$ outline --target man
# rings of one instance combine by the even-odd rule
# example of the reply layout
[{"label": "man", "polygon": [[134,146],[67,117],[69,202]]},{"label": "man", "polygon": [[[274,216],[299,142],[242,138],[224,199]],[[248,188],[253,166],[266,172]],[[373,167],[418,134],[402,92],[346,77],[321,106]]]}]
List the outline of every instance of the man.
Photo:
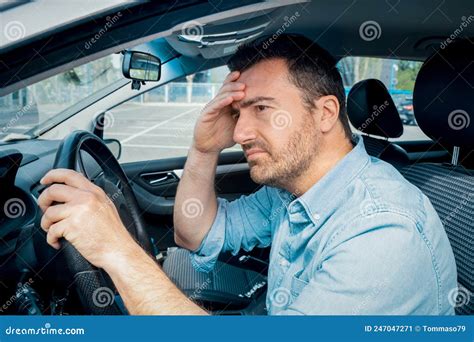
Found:
[{"label": "man", "polygon": [[[359,137],[352,137],[345,110],[345,95],[341,77],[330,54],[303,37],[283,35],[269,45],[262,41],[241,47],[229,62],[230,73],[217,96],[205,107],[195,127],[194,138],[176,196],[174,218],[176,243],[192,251],[193,266],[204,271],[211,270],[220,252],[271,246],[268,280],[267,309],[272,314],[453,314],[447,293],[456,287],[456,270],[452,250],[439,218],[426,196],[408,182],[389,164],[368,156]],[[38,201],[45,212],[42,223],[51,245],[59,249],[58,238],[65,237],[92,263],[109,273],[130,312],[134,314],[205,314],[203,310],[187,299],[170,281],[163,272],[130,237],[113,206],[97,214],[94,209],[108,203],[103,191],[72,170],[52,170],[42,179],[43,184],[59,183],[44,192]],[[249,164],[252,180],[265,185],[258,192],[231,202],[217,198],[214,189],[215,171],[219,153],[237,142],[242,146]],[[204,209],[201,216],[187,215],[189,203],[200,204]],[[80,226],[92,214],[96,217],[93,225]],[[66,204],[50,206],[54,201]]]}]

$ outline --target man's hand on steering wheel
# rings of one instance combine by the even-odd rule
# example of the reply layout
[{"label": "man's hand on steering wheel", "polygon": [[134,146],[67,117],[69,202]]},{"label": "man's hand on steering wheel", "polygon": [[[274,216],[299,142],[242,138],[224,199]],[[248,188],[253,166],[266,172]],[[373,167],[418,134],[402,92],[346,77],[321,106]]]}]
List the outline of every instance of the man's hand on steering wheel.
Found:
[{"label": "man's hand on steering wheel", "polygon": [[114,204],[100,187],[96,186],[81,174],[75,171],[66,169],[55,169],[50,171],[42,178],[41,183],[45,185],[50,185],[41,195],[38,200],[40,207],[44,213],[41,222],[42,229],[47,231],[47,243],[58,250],[61,245],[60,239],[65,238],[91,263],[100,268],[105,268],[116,260],[119,253],[131,244],[136,244],[122,222]]}]

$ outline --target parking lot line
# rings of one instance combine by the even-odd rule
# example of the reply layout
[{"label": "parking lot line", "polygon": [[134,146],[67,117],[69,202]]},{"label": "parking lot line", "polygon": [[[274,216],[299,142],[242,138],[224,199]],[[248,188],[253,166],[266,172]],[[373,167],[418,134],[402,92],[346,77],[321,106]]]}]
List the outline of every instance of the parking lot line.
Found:
[{"label": "parking lot line", "polygon": [[[147,133],[142,135],[142,136],[151,137],[160,137],[173,138],[180,137],[180,135],[174,134],[164,134],[166,133],[160,134],[150,133]],[[113,136],[130,136],[130,133],[122,132],[114,132],[109,135]],[[190,132],[191,134],[193,133],[191,132]]]},{"label": "parking lot line", "polygon": [[123,140],[121,144],[125,144],[130,141],[146,133],[151,131],[156,128],[161,126],[169,122],[179,118],[192,112],[196,110],[195,106],[193,108],[171,118],[161,122],[142,131],[134,134],[128,138]]},{"label": "parking lot line", "polygon": [[174,149],[189,149],[190,146],[178,146],[162,145],[158,145],[140,144],[123,144],[123,146],[128,147],[148,148],[155,148]]}]

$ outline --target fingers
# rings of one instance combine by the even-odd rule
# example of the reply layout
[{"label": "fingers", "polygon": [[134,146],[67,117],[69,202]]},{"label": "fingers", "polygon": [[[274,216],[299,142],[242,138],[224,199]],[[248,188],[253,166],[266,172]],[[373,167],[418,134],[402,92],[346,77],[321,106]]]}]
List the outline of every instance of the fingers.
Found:
[{"label": "fingers", "polygon": [[233,92],[235,93],[226,94],[226,96],[220,99],[216,106],[219,108],[223,108],[230,105],[231,104],[235,101],[239,101],[243,99],[245,95],[243,92]]},{"label": "fingers", "polygon": [[87,178],[80,173],[73,170],[65,169],[53,169],[48,172],[40,181],[41,184],[63,183],[72,187],[78,188],[84,190],[90,191],[96,193],[100,193],[100,188],[99,188],[88,180]]},{"label": "fingers", "polygon": [[238,71],[234,71],[230,73],[226,76],[226,78],[223,83],[224,84],[235,81],[236,80],[240,77],[240,72]]},{"label": "fingers", "polygon": [[78,189],[64,184],[53,184],[44,190],[41,194],[38,199],[38,204],[44,213],[50,206],[51,206],[53,202],[57,202],[62,203],[69,202],[73,200],[79,196],[82,191]]},{"label": "fingers", "polygon": [[41,227],[44,231],[48,232],[51,226],[56,223],[69,217],[70,215],[70,206],[66,204],[59,204],[57,205],[48,207],[44,213],[41,219]]},{"label": "fingers", "polygon": [[236,82],[236,81],[240,75],[240,72],[236,71],[230,73],[226,78],[223,84],[218,93],[211,102],[206,105],[204,114],[209,115],[217,115],[221,113],[221,109],[229,105],[233,102],[242,100],[245,96],[244,90],[245,88],[245,84],[240,82]]},{"label": "fingers", "polygon": [[217,102],[227,97],[232,97],[235,101],[236,99],[240,100],[245,96],[245,92],[242,90],[238,90],[234,91],[230,91],[219,94],[215,99],[218,100]]},{"label": "fingers", "polygon": [[230,92],[222,94],[218,96],[212,101],[208,107],[208,112],[211,113],[219,114],[221,109],[229,105],[233,102],[235,101],[239,101],[244,98],[245,94],[243,91],[236,91],[234,92]]},{"label": "fingers", "polygon": [[241,83],[228,83],[223,85],[218,93],[215,97],[207,106],[207,112],[212,114],[216,114],[224,107],[228,105],[234,101],[238,101],[244,98],[245,94],[244,92],[245,84]]},{"label": "fingers", "polygon": [[228,83],[223,85],[220,89],[218,93],[218,94],[222,94],[227,92],[238,91],[243,91],[245,87],[245,84],[240,82],[231,82],[233,83]]},{"label": "fingers", "polygon": [[223,108],[230,105],[234,100],[232,96],[228,96],[218,101],[217,106],[219,108]]},{"label": "fingers", "polygon": [[61,246],[59,240],[64,237],[66,227],[67,223],[64,222],[66,221],[62,221],[52,225],[49,229],[47,233],[47,243],[51,246],[56,249],[59,249]]}]

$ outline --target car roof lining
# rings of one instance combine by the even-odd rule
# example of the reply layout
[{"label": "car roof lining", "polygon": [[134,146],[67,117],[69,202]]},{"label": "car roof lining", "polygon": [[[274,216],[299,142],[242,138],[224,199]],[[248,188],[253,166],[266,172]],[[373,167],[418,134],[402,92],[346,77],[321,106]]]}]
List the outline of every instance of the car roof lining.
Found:
[{"label": "car roof lining", "polygon": [[[274,13],[273,22],[266,28],[264,35],[278,32],[297,33],[305,35],[325,48],[337,59],[347,56],[366,56],[424,61],[440,43],[459,28],[460,22],[470,4],[470,0],[460,0],[437,4],[424,0],[391,4],[375,0],[342,0],[333,3],[329,6],[323,2],[300,3],[288,5],[291,1],[277,1],[278,5],[287,5]],[[118,51],[151,41],[158,38],[179,34],[184,22],[192,20],[190,14],[203,24],[244,14],[246,9],[248,13],[263,9],[266,3],[257,3],[253,1],[241,2],[228,1],[226,11],[209,11],[209,7],[198,1],[190,1],[187,5],[177,10],[180,16],[180,23],[174,20],[164,23],[162,28],[145,35],[131,37],[129,27],[145,23],[146,17],[143,22],[132,22],[113,37],[119,44],[105,44],[105,39],[100,39],[87,56],[80,55],[65,63],[28,77],[17,76],[18,80],[9,84],[4,83],[0,89],[0,96],[63,71]],[[362,24],[367,21],[374,21],[380,24],[381,33],[379,38],[371,41],[362,40],[359,30]],[[474,23],[464,28],[456,37],[469,38],[474,37]],[[196,59],[196,66],[202,61],[189,49],[189,53],[181,52]],[[289,25],[285,25],[294,13],[299,13],[298,18]],[[5,72],[0,62],[0,77]],[[191,73],[203,68],[199,67],[194,70],[185,70]],[[186,10],[193,6],[193,14]],[[223,58],[220,64],[224,64],[226,58]],[[454,18],[460,18],[458,23]]]},{"label": "car roof lining", "polygon": [[[13,6],[7,6],[3,9],[2,18],[2,36],[0,48],[8,49],[9,45],[14,45],[21,42],[22,44],[26,43],[43,35],[49,35],[58,30],[63,30],[71,26],[75,26],[82,22],[90,21],[103,15],[111,14],[135,5],[136,4],[122,0],[101,0],[100,2],[93,0],[71,1],[65,6],[59,6],[57,2],[45,0],[39,0],[20,3]],[[9,22],[16,22],[24,25],[18,29],[23,29],[20,39],[7,39],[7,33],[5,29]],[[38,15],[39,12],[46,13],[54,13],[53,17],[46,15]]]},{"label": "car roof lining", "polygon": [[[329,51],[335,58],[340,59],[346,56],[362,56],[423,61],[433,53],[433,49],[438,49],[452,37],[474,39],[474,15],[466,16],[466,10],[472,3],[468,0],[464,0],[436,3],[424,0],[405,2],[398,2],[392,5],[388,2],[369,0],[354,1],[350,0],[332,2],[330,7],[324,2],[315,2],[290,5],[272,13],[273,21],[265,30],[264,35],[271,35],[278,32],[303,34]],[[376,22],[380,28],[380,37],[372,40],[364,40],[361,34],[361,26],[367,22]],[[190,46],[188,55],[182,46],[180,52],[185,55],[196,56],[195,48]]]},{"label": "car roof lining", "polygon": [[[89,41],[107,22],[106,15],[102,18],[96,18],[90,23],[77,27],[68,28],[65,32],[57,32],[33,44],[21,45],[15,49],[11,48],[0,55],[0,97],[16,90],[75,67],[111,54],[178,32],[186,22],[198,18],[204,23],[238,15],[243,13],[281,6],[300,0],[282,0],[270,2],[265,2],[253,0],[231,0],[220,2],[217,6],[212,2],[200,0],[185,0],[178,2],[170,0],[150,3],[143,3],[131,8],[127,12],[136,13],[129,18],[124,17],[116,24],[89,49],[83,51],[79,48]],[[80,30],[79,37],[68,42],[64,42],[68,35]],[[42,50],[47,46],[51,51]],[[191,6],[193,11],[187,11]],[[54,44],[59,45],[56,49]],[[155,19],[159,15],[159,20]]]}]

